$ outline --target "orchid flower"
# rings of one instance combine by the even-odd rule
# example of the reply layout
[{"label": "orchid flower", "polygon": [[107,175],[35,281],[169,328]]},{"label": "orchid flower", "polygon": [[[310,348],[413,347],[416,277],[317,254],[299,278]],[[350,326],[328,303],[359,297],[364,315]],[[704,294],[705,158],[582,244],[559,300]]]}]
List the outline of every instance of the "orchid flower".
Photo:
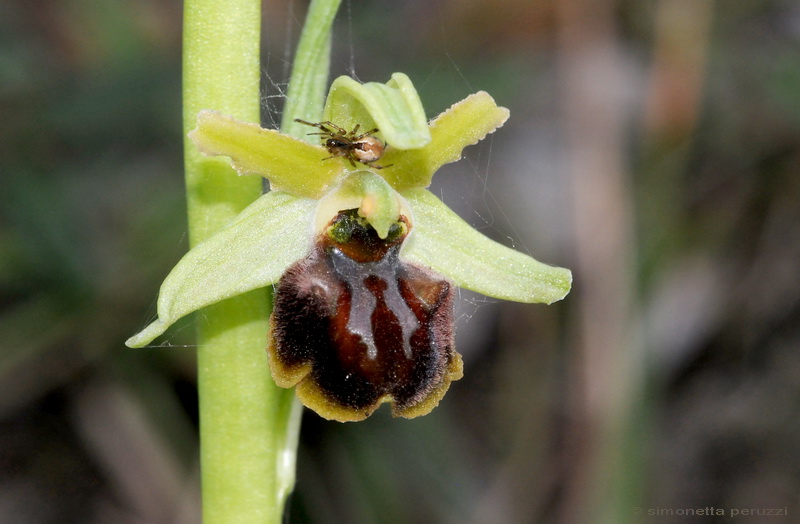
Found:
[{"label": "orchid flower", "polygon": [[339,77],[331,86],[321,122],[295,121],[292,134],[298,136],[305,125],[314,144],[209,110],[200,112],[190,137],[209,162],[230,162],[240,175],[255,174],[268,178],[271,190],[240,213],[227,227],[189,251],[164,280],[157,304],[158,319],[126,342],[129,347],[146,346],[182,316],[222,300],[263,286],[276,286],[267,357],[275,382],[281,387],[295,387],[301,402],[325,418],[346,421],[366,419],[382,402],[391,402],[394,416],[413,417],[431,412],[454,381],[462,377],[462,361],[454,346],[453,308],[456,285],[496,298],[529,303],[550,303],[564,298],[571,286],[571,271],[541,263],[480,234],[426,189],[439,166],[460,160],[462,151],[502,126],[510,114],[483,91],[470,95],[428,123],[418,95],[407,75],[395,73],[389,82],[361,84],[348,77]]}]

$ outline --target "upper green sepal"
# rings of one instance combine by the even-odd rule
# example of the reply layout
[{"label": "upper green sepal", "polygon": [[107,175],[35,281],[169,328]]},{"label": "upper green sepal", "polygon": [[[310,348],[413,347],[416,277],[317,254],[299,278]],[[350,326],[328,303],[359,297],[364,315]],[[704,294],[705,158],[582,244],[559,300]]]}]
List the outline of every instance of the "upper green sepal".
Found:
[{"label": "upper green sepal", "polygon": [[125,343],[130,347],[141,347],[147,345],[181,317],[208,305],[276,282],[290,265],[307,254],[312,237],[314,212],[317,201],[296,197],[284,192],[276,191],[265,194],[245,209],[225,228],[193,248],[181,259],[162,284],[157,304],[158,319]]},{"label": "upper green sepal", "polygon": [[418,188],[401,193],[408,203],[414,214],[414,226],[401,251],[401,259],[429,267],[453,280],[458,286],[497,298],[528,303],[550,303],[563,299],[571,288],[572,276],[570,270],[541,263],[529,256],[498,243],[481,234],[452,211],[428,190]]},{"label": "upper green sepal", "polygon": [[390,81],[385,84],[372,82],[362,84],[347,76],[340,76],[332,83],[323,113],[323,120],[330,121],[346,129],[351,129],[358,124],[363,132],[378,127],[381,138],[392,147],[402,150],[421,148],[431,141],[428,124],[420,98],[410,79],[404,73],[394,73]]}]

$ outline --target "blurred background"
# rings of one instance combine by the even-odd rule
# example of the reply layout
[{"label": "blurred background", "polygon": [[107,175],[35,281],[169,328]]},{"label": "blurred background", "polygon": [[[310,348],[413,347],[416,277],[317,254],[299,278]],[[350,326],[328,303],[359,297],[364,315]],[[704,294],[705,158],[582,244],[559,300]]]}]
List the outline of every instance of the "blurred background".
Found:
[{"label": "blurred background", "polygon": [[[393,420],[384,409],[363,423],[330,423],[309,412],[304,415],[296,490],[288,507],[288,523],[455,523],[724,522],[738,509],[737,523],[788,523],[800,520],[800,5],[795,0],[423,0],[344,1],[336,28],[332,76],[351,73],[363,81],[386,81],[394,70],[408,73],[419,89],[429,118],[476,90],[486,90],[512,113],[507,125],[437,175],[432,190],[482,232],[541,260],[574,269],[574,290],[563,302],[550,306],[505,303],[463,291],[458,307],[458,348],[464,357],[466,373],[429,417]],[[177,0],[4,0],[0,10],[0,523],[199,523],[197,420],[192,318],[171,330],[160,348],[129,350],[122,342],[153,318],[158,284],[187,249],[183,194],[180,83],[181,3]],[[263,6],[264,125],[278,123],[291,61],[307,1],[267,0]],[[705,507],[723,511],[724,516],[697,516]]]}]

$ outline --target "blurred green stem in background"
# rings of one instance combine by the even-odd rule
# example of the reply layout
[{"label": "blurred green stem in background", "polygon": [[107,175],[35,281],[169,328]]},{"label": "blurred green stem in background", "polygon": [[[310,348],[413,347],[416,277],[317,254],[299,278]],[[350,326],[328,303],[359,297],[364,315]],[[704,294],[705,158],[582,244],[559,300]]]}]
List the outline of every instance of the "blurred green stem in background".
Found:
[{"label": "blurred green stem in background", "polygon": [[[203,519],[206,524],[281,523],[285,500],[294,483],[295,460],[301,410],[292,390],[279,389],[273,382],[266,361],[265,349],[271,298],[266,288],[223,301],[203,310],[198,326],[198,385],[200,406]],[[261,0],[187,0],[184,5],[183,133],[195,128],[198,111],[211,108],[249,122],[260,122],[260,52]],[[261,177],[239,177],[225,161],[202,156],[190,141],[185,142],[185,163],[190,246],[194,246],[208,238],[262,193]],[[315,0],[311,4],[292,73],[284,122],[297,118],[320,119],[328,73],[331,24],[341,0]]]}]

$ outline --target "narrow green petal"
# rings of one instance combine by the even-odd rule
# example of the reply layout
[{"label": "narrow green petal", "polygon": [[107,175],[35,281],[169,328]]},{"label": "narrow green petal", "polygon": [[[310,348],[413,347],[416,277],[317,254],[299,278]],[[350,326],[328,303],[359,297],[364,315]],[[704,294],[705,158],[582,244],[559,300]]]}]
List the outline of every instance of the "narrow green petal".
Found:
[{"label": "narrow green petal", "polygon": [[215,111],[205,110],[198,113],[196,129],[188,134],[201,152],[210,156],[226,156],[231,158],[232,166],[241,174],[259,174],[269,179],[273,190],[282,190],[304,198],[319,198],[336,180],[343,170],[342,161],[322,161],[330,155],[325,148],[313,145],[273,130],[262,128],[255,124],[242,122]]},{"label": "narrow green petal", "polygon": [[381,174],[392,186],[401,191],[415,187],[428,187],[433,175],[442,165],[460,160],[464,147],[475,144],[503,125],[509,115],[508,109],[497,106],[494,100],[488,93],[482,91],[471,95],[452,106],[430,123],[431,142],[420,149],[401,151],[388,148],[381,161],[385,165],[393,165],[382,170]]},{"label": "narrow green petal", "polygon": [[414,218],[412,231],[404,245],[400,256],[405,260],[429,267],[453,280],[458,286],[501,299],[530,303],[537,302],[550,303],[563,299],[570,290],[572,277],[568,269],[550,266],[537,261],[529,256],[502,245],[486,237],[474,229],[440,201],[435,195],[424,189],[414,189],[402,193],[411,208]]},{"label": "narrow green petal", "polygon": [[158,319],[125,343],[130,347],[142,347],[164,332],[173,323],[187,314],[214,303],[276,282],[289,266],[307,254],[308,250],[316,201],[296,197],[284,192],[274,191],[262,196],[244,210],[226,227],[188,252],[166,278],[161,287],[157,304]]},{"label": "narrow green petal", "polygon": [[339,77],[332,83],[323,115],[324,119],[350,131],[357,123],[364,132],[377,126],[384,141],[394,148],[402,150],[419,148],[430,142],[431,138],[425,113],[418,95],[409,78],[403,73],[394,73],[391,80],[386,84],[371,82],[362,84],[346,76]]}]

